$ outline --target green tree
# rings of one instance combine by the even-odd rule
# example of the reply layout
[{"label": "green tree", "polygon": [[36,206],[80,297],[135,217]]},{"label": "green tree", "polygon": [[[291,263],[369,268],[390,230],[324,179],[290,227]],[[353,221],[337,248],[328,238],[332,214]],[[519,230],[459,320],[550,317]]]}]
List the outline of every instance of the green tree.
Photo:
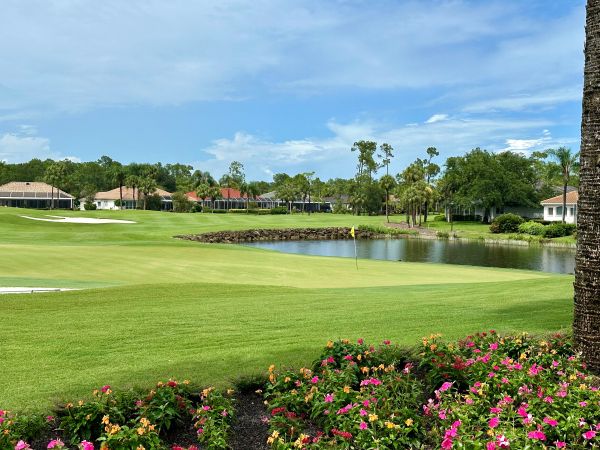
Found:
[{"label": "green tree", "polygon": [[373,174],[377,171],[378,165],[375,159],[375,154],[377,150],[377,142],[361,140],[354,143],[350,151],[358,153],[357,171],[355,175],[356,183],[353,190],[352,204],[355,212],[358,216],[364,210],[369,199],[369,192],[373,191],[372,183],[373,181]]},{"label": "green tree", "polygon": [[142,177],[138,180],[138,191],[143,194],[143,209],[146,210],[147,208],[148,197],[156,192],[158,186],[155,179],[151,175],[147,175]]},{"label": "green tree", "polygon": [[54,209],[54,191],[56,186],[60,207],[60,188],[65,178],[67,173],[67,169],[65,161],[58,161],[53,163],[46,169],[45,178],[44,176],[46,182],[51,185],[51,196],[50,209]]},{"label": "green tree", "polygon": [[[131,174],[126,177],[125,182],[125,186],[132,189],[132,198],[134,205],[134,209],[137,209],[137,202],[139,199],[139,193],[138,186],[139,188],[141,182],[141,178],[140,177],[136,175]],[[138,190],[137,200],[136,198],[136,190]]]},{"label": "green tree", "polygon": [[598,106],[600,102],[600,0],[588,0],[587,7],[584,75],[580,156],[580,180],[577,222],[578,226],[575,274],[575,283],[573,335],[577,350],[581,352],[590,369],[600,374],[600,287],[600,254],[598,242],[598,230],[600,230],[600,110]]},{"label": "green tree", "polygon": [[561,148],[547,150],[548,155],[556,160],[561,171],[563,187],[563,199],[562,218],[562,222],[565,223],[566,213],[566,205],[567,189],[570,178],[574,170],[578,169],[579,161],[579,153],[572,153],[571,149],[564,147],[559,147]]},{"label": "green tree", "polygon": [[386,219],[389,224],[389,195],[396,185],[395,179],[391,175],[387,174],[383,175],[379,181],[380,186],[384,190],[385,194],[385,209]]},{"label": "green tree", "polygon": [[126,181],[127,175],[126,169],[120,164],[122,163],[114,162],[110,168],[109,172],[111,180],[118,184],[119,188],[119,194],[120,198],[119,209],[123,209],[123,187]]},{"label": "green tree", "polygon": [[298,194],[298,189],[296,184],[292,180],[288,180],[288,181],[284,183],[277,189],[276,193],[277,197],[285,201],[288,205],[288,212],[292,213],[291,212],[291,205],[293,201],[297,198]]}]

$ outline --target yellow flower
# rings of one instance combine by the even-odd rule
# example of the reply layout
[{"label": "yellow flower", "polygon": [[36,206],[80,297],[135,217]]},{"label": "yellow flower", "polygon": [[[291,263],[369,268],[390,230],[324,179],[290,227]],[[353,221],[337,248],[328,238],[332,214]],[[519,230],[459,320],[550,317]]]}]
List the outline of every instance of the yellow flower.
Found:
[{"label": "yellow flower", "polygon": [[358,354],[356,358],[357,358],[358,361],[361,361],[362,359],[362,355],[360,354]]},{"label": "yellow flower", "polygon": [[66,404],[66,408],[71,408],[73,407],[73,403],[70,402]]},{"label": "yellow flower", "polygon": [[580,389],[585,390],[587,389],[587,385],[585,384],[580,384]]},{"label": "yellow flower", "polygon": [[525,352],[523,354],[522,352],[519,358],[521,360],[523,360],[527,358],[527,356]]},{"label": "yellow flower", "polygon": [[287,383],[291,381],[291,378],[288,376],[287,375],[284,379],[284,382]]},{"label": "yellow flower", "polygon": [[298,448],[302,448],[304,444],[303,445],[303,440],[308,436],[304,434],[300,434],[300,435],[296,441],[294,443],[294,447]]},{"label": "yellow flower", "polygon": [[369,420],[370,422],[374,422],[374,421],[378,420],[378,415],[374,414],[369,414]]},{"label": "yellow flower", "polygon": [[385,424],[388,429],[392,429],[397,428],[397,424],[396,426],[393,422],[387,421],[386,420]]},{"label": "yellow flower", "polygon": [[137,431],[138,435],[143,435],[145,433],[145,429],[142,427],[138,427],[136,431]]},{"label": "yellow flower", "polygon": [[119,425],[115,424],[113,424],[110,428],[109,432],[107,433],[113,435],[119,432],[121,428]]},{"label": "yellow flower", "polygon": [[363,366],[362,368],[361,366],[361,371],[364,373],[368,373],[370,369],[368,368],[370,367]]},{"label": "yellow flower", "polygon": [[489,436],[493,436],[494,434],[494,430],[490,428],[490,429],[487,430],[487,433]]},{"label": "yellow flower", "polygon": [[572,374],[569,376],[569,380],[571,381],[575,381],[577,378],[578,377],[574,374]]},{"label": "yellow flower", "polygon": [[91,416],[89,413],[88,416],[87,414],[85,418],[87,419],[85,420],[90,420]]},{"label": "yellow flower", "polygon": [[327,343],[327,348],[333,348],[334,344],[330,339]]},{"label": "yellow flower", "polygon": [[102,419],[102,424],[106,424],[105,425],[109,424],[110,417],[108,415],[104,415]]},{"label": "yellow flower", "polygon": [[143,417],[140,419],[140,423],[145,427],[149,426],[150,425],[150,421],[147,418]]},{"label": "yellow flower", "polygon": [[273,364],[271,364],[268,369],[268,370],[270,373],[274,371],[276,366]]},{"label": "yellow flower", "polygon": [[413,419],[409,418],[407,419],[406,419],[405,423],[407,426],[411,426],[414,422]]},{"label": "yellow flower", "polygon": [[140,445],[135,449],[138,450],[145,450],[145,447],[141,445]]},{"label": "yellow flower", "polygon": [[346,385],[346,386],[343,387],[343,392],[346,393],[350,393],[350,387]]},{"label": "yellow flower", "polygon": [[431,344],[430,346],[430,350],[433,351],[435,351],[437,349],[437,345],[435,344]]},{"label": "yellow flower", "polygon": [[349,343],[349,340],[347,339],[342,339],[342,343],[347,344]]},{"label": "yellow flower", "polygon": [[234,389],[230,389],[232,388],[228,389],[226,390],[228,391],[226,391],[228,395],[233,395],[235,393]]}]

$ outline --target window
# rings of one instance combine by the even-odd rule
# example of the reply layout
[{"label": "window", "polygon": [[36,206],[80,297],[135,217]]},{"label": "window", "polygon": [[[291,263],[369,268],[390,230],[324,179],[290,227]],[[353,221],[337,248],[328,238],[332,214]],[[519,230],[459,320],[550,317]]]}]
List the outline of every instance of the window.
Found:
[{"label": "window", "polygon": [[558,216],[562,216],[563,211],[563,207],[561,206],[556,208],[556,215]]},{"label": "window", "polygon": [[574,208],[572,207],[570,208],[569,209],[569,215],[572,216],[574,215]]},{"label": "window", "polygon": [[548,207],[548,215],[551,216],[552,216],[554,212],[553,211],[553,207]]}]

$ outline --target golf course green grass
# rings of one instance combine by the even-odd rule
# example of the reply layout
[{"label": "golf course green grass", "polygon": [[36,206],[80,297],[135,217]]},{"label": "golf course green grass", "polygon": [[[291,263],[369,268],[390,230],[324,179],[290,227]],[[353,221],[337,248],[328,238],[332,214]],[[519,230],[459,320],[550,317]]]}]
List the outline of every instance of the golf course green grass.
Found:
[{"label": "golf course green grass", "polygon": [[[451,339],[492,327],[502,332],[527,331],[538,333],[569,328],[572,316],[572,277],[538,272],[445,265],[361,260],[357,271],[352,259],[291,255],[234,245],[212,245],[173,239],[172,235],[236,229],[373,225],[381,225],[386,218],[326,214],[281,216],[259,216],[240,214],[179,214],[137,211],[51,212],[2,208],[0,214],[0,286],[69,287],[81,290],[60,293],[0,295],[0,394],[0,409],[46,410],[56,402],[84,397],[95,387],[110,383],[113,387],[146,386],[167,377],[187,378],[203,384],[225,385],[240,376],[261,373],[269,364],[298,365],[311,363],[327,339],[364,337],[370,341],[389,339],[407,345],[416,344],[422,335],[438,332]],[[49,214],[135,220],[135,224],[74,224],[34,221],[19,216],[44,217]]]}]

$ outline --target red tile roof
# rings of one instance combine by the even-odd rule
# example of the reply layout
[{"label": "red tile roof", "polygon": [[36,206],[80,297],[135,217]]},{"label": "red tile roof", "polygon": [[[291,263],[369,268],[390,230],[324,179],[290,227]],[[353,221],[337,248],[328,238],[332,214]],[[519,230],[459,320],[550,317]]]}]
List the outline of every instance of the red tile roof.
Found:
[{"label": "red tile roof", "polygon": [[[578,201],[578,191],[572,191],[567,193],[566,199],[566,203],[569,204],[576,204]],[[560,194],[560,195],[544,200],[540,203],[545,204],[562,204],[563,202],[563,194]]]}]

